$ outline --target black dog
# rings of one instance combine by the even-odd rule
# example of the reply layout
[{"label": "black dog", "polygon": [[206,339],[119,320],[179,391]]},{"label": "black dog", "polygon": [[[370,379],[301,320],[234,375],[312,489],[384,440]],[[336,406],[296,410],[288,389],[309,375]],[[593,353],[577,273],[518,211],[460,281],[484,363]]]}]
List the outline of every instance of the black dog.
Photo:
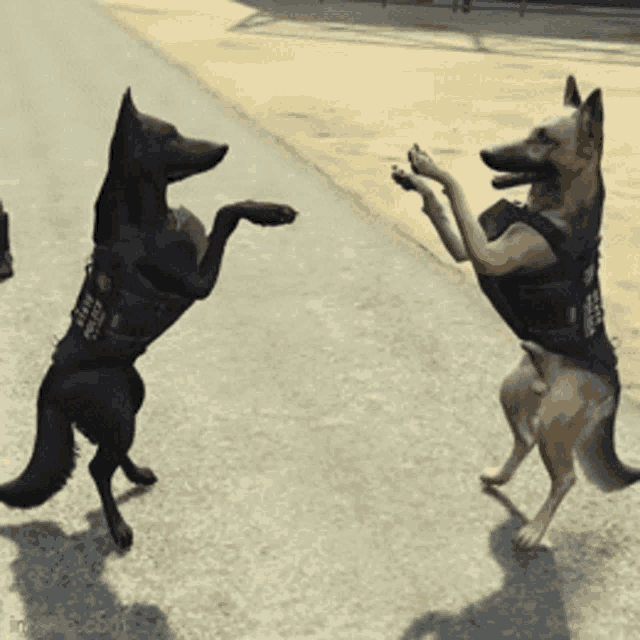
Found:
[{"label": "black dog", "polygon": [[12,262],[12,257],[10,252],[9,233],[9,215],[4,211],[2,201],[0,201],[0,284],[13,276]]},{"label": "black dog", "polygon": [[76,465],[72,423],[93,443],[100,446],[89,468],[101,497],[111,535],[121,550],[131,546],[134,534],[119,512],[111,491],[111,478],[119,465],[131,482],[150,486],[157,479],[151,470],[137,467],[127,455],[134,437],[135,417],[144,399],[144,383],[133,365],[136,359],[196,301],[209,296],[216,283],[226,242],[242,218],[266,227],[294,222],[297,213],[286,205],[244,202],[223,207],[217,213],[211,234],[207,238],[202,223],[186,209],[170,210],[166,203],[166,188],[171,183],[215,167],[225,156],[229,146],[184,138],[173,125],[137,112],[128,89],[123,98],[111,146],[108,172],[95,205],[94,253],[72,315],[71,327],[54,352],[52,364],[41,385],[38,401],[38,426],[34,453],[24,473],[16,480],[0,487],[0,501],[10,506],[28,508],[42,504],[63,487]]}]

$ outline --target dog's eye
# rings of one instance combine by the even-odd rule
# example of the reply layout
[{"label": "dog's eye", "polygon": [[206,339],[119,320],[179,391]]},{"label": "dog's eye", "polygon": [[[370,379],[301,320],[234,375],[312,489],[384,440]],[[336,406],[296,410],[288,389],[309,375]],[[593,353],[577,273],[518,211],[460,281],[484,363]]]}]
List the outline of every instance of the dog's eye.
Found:
[{"label": "dog's eye", "polygon": [[541,129],[538,133],[538,134],[537,138],[540,143],[545,144],[549,144],[553,142],[549,136],[548,135],[545,129]]}]

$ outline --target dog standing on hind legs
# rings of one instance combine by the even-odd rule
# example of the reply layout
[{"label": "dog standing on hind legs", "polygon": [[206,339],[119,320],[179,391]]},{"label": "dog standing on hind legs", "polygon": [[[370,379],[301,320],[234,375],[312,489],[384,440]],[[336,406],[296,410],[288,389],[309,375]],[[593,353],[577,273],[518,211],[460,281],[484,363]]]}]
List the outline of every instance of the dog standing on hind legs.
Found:
[{"label": "dog standing on hind legs", "polygon": [[76,465],[72,424],[99,448],[89,467],[103,504],[111,536],[120,549],[130,548],[134,534],[118,510],[111,489],[111,478],[119,466],[132,483],[151,485],[157,480],[151,469],[140,468],[127,456],[135,431],[135,417],[144,400],[144,383],[134,367],[135,360],[195,302],[208,296],[216,284],[225,245],[242,218],[266,227],[292,223],[297,214],[290,206],[247,201],[225,206],[217,212],[212,231],[207,238],[202,222],[186,209],[171,210],[166,203],[167,185],[215,167],[225,156],[229,146],[182,137],[173,125],[136,111],[129,89],[123,97],[111,146],[108,171],[95,205],[94,254],[72,314],[71,326],[53,353],[53,362],[41,384],[37,405],[37,433],[34,451],[25,472],[13,482],[0,486],[0,501],[12,507],[31,508],[42,504],[63,487]]},{"label": "dog standing on hind legs", "polygon": [[[613,446],[613,431],[620,394],[617,359],[605,331],[598,274],[600,231],[605,190],[600,168],[603,148],[603,104],[599,88],[582,102],[574,77],[567,77],[562,113],[536,126],[526,139],[481,151],[481,158],[490,168],[507,173],[492,180],[498,190],[521,184],[532,184],[525,207],[502,200],[475,219],[470,211],[460,184],[416,145],[408,153],[413,175],[394,167],[392,178],[406,190],[417,190],[424,198],[424,210],[436,228],[443,243],[457,262],[471,260],[483,292],[520,340],[526,355],[501,387],[500,400],[514,437],[512,454],[500,469],[487,469],[480,479],[487,488],[505,484],[536,444],[552,482],[549,496],[535,518],[520,530],[514,542],[521,548],[531,548],[540,541],[565,495],[576,482],[572,454],[575,450],[588,478],[603,490],[612,491],[626,487],[640,480],[640,471],[628,468],[618,459]],[[443,184],[455,221],[453,225],[421,175]]]}]

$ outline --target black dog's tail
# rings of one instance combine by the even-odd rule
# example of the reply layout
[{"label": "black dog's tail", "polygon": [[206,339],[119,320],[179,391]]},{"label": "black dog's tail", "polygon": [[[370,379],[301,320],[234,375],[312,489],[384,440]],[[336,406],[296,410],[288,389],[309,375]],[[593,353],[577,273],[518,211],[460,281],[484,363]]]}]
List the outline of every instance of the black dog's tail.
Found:
[{"label": "black dog's tail", "polygon": [[0,501],[11,507],[31,508],[41,505],[62,488],[71,475],[75,465],[76,453],[72,426],[57,410],[39,401],[38,406],[38,426],[35,447],[30,461],[25,471],[16,480],[0,486]]},{"label": "black dog's tail", "polygon": [[575,448],[578,458],[588,480],[604,491],[613,491],[622,489],[640,481],[640,470],[627,467],[618,457],[614,448],[614,428],[620,393],[619,386],[614,397],[615,407],[611,414],[581,446]]}]

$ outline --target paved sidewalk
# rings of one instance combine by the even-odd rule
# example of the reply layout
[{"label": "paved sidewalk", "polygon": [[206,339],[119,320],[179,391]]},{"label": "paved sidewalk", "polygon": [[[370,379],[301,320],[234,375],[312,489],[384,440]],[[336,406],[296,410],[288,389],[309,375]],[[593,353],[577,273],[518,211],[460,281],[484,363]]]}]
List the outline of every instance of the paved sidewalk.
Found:
[{"label": "paved sidewalk", "polygon": [[[532,5],[521,20],[514,4],[476,3],[470,15],[452,14],[447,3],[418,6],[307,0],[294,3],[250,0],[245,4],[223,0],[136,0],[135,6],[102,0],[103,9],[136,38],[142,38],[211,91],[331,178],[334,184],[364,207],[427,249],[464,279],[473,277],[469,267],[459,268],[444,252],[431,227],[421,215],[418,196],[402,192],[389,178],[391,164],[402,162],[411,143],[419,141],[463,180],[471,203],[478,212],[503,195],[490,188],[491,172],[481,164],[477,153],[483,146],[518,136],[560,105],[566,74],[575,73],[584,96],[595,87],[603,88],[606,119],[604,172],[607,188],[603,277],[609,333],[617,338],[624,389],[640,394],[640,228],[636,221],[636,198],[640,191],[640,166],[635,157],[640,138],[635,115],[640,107],[637,89],[640,76],[640,11]],[[522,199],[525,190],[513,188],[508,195]]]}]

